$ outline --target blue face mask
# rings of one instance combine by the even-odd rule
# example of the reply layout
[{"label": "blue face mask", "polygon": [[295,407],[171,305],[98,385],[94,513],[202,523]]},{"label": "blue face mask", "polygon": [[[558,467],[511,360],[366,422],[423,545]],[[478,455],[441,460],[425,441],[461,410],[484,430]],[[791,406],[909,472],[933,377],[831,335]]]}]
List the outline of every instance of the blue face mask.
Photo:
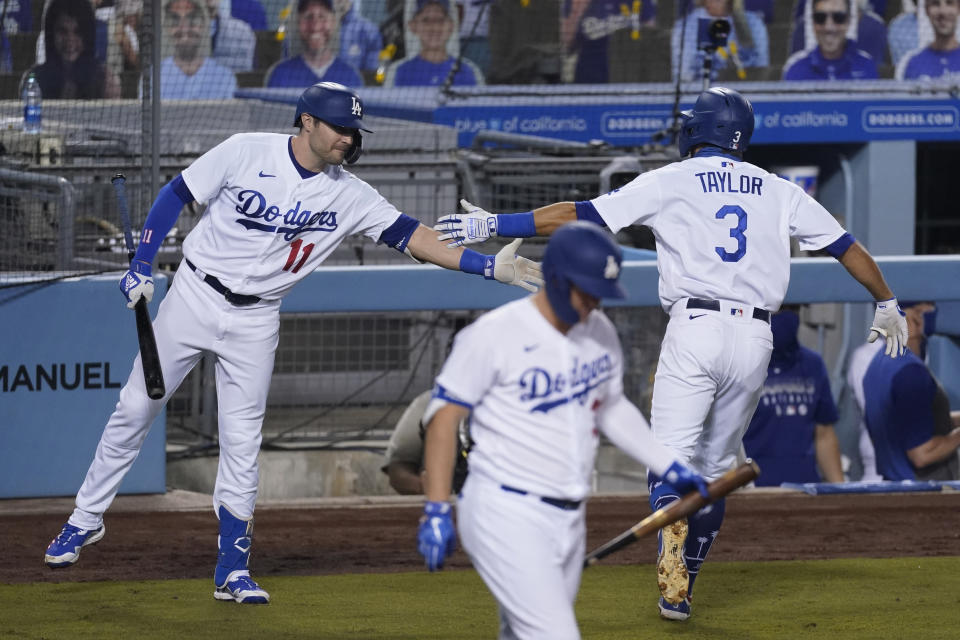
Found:
[{"label": "blue face mask", "polygon": [[923,312],[923,335],[928,338],[936,332],[937,308]]},{"label": "blue face mask", "polygon": [[791,350],[795,350],[798,344],[797,337],[799,325],[799,316],[796,312],[790,311],[781,311],[771,316],[771,328],[773,336],[773,344],[775,352]]}]

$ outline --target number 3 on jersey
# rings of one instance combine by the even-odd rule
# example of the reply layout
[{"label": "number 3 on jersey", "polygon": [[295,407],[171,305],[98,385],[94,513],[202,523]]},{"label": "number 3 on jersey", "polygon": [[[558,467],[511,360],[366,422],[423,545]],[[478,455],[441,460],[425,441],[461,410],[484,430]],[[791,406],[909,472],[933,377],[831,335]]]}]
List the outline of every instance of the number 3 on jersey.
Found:
[{"label": "number 3 on jersey", "polygon": [[290,252],[282,271],[291,271],[291,273],[297,273],[302,267],[310,255],[315,245],[312,243],[303,246],[303,253],[298,262],[297,258],[303,244],[302,239],[297,239],[290,244]]},{"label": "number 3 on jersey", "polygon": [[729,235],[737,240],[737,250],[731,253],[721,246],[716,246],[715,251],[724,262],[736,262],[742,259],[746,252],[746,244],[747,240],[744,232],[747,228],[747,214],[739,205],[725,205],[716,212],[715,218],[722,220],[731,215],[737,216],[736,225],[729,230]]}]

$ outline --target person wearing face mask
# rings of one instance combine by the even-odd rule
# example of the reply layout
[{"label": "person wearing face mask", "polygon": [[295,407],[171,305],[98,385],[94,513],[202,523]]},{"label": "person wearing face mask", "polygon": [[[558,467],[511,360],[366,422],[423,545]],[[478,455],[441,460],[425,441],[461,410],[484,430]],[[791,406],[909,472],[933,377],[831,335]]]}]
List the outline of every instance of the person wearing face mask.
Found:
[{"label": "person wearing face mask", "polygon": [[838,415],[824,361],[818,353],[799,344],[797,336],[799,325],[798,306],[785,306],[770,318],[774,347],[760,401],[743,439],[745,453],[758,463],[762,473],[755,481],[755,486],[777,486],[785,482],[843,482],[839,443],[833,427]]},{"label": "person wearing face mask", "polygon": [[927,339],[936,329],[936,307],[933,302],[902,302],[908,325],[908,349],[903,358],[894,359],[874,356],[863,379],[866,425],[875,448],[877,471],[886,480],[960,480],[960,466],[956,452],[960,445],[960,412],[951,412],[945,391],[924,362]]}]

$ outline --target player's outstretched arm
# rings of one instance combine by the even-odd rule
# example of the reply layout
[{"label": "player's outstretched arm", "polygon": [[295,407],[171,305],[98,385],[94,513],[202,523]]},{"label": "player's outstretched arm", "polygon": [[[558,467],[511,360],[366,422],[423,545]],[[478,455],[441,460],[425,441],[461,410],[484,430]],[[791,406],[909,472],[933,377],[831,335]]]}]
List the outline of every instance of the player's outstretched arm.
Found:
[{"label": "player's outstretched arm", "polygon": [[457,430],[460,422],[470,412],[465,407],[450,403],[443,403],[429,418],[426,428],[423,477],[426,500],[418,531],[418,550],[424,557],[427,568],[431,571],[442,569],[445,559],[455,550],[455,533],[452,518],[452,507],[449,500],[457,447]]},{"label": "player's outstretched arm", "polygon": [[886,340],[886,354],[895,357],[901,355],[905,349],[908,333],[905,315],[892,291],[887,284],[878,265],[866,249],[858,242],[854,242],[838,259],[851,275],[868,290],[877,302],[877,306],[868,341],[873,342],[880,336]]},{"label": "player's outstretched arm", "polygon": [[519,240],[507,245],[494,255],[486,255],[460,247],[452,248],[439,240],[437,232],[421,225],[413,233],[408,243],[407,247],[416,259],[429,262],[445,268],[483,276],[487,279],[494,279],[502,283],[518,286],[534,293],[543,283],[540,264],[518,255]]},{"label": "player's outstretched arm", "polygon": [[551,234],[562,225],[577,219],[576,205],[572,202],[561,202],[552,204],[527,212],[508,214],[492,214],[462,198],[460,203],[465,213],[450,215],[439,218],[433,229],[441,233],[440,240],[447,243],[452,247],[469,245],[483,242],[493,237],[507,237],[520,238]]}]

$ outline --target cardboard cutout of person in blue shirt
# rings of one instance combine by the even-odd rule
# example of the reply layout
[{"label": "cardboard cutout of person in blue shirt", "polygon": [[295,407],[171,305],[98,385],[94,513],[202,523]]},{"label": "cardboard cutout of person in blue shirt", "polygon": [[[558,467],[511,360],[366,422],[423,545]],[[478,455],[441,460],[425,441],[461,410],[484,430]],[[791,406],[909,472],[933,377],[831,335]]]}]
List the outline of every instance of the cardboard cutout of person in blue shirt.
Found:
[{"label": "cardboard cutout of person in blue shirt", "polygon": [[818,46],[811,50],[799,52],[790,57],[784,66],[783,80],[831,80],[854,79],[876,79],[878,75],[876,64],[869,54],[859,49],[855,41],[847,38],[846,34],[851,17],[849,0],[818,0],[812,5],[814,31]]},{"label": "cardboard cutout of person in blue shirt", "polygon": [[420,39],[420,50],[418,54],[395,63],[389,68],[383,86],[443,86],[455,65],[459,64],[452,81],[452,85],[478,85],[484,83],[482,72],[472,61],[462,57],[458,60],[447,53],[447,43],[454,30],[454,23],[450,15],[451,7],[449,0],[417,0],[417,10],[408,27]]},{"label": "cardboard cutout of person in blue shirt", "polygon": [[[882,18],[868,6],[858,6],[858,12],[856,30],[856,36],[857,47],[869,54],[877,64],[882,64],[886,60],[888,46],[887,26]],[[790,44],[790,56],[807,48],[806,22],[804,16],[806,0],[798,0]]]},{"label": "cardboard cutout of person in blue shirt", "polygon": [[[574,77],[574,83],[607,83],[609,78],[609,51],[610,35],[623,29],[633,30],[638,36],[641,26],[652,26],[656,21],[657,3],[653,0],[641,0],[637,3],[630,0],[565,0],[561,28],[562,40],[566,50],[578,53]],[[621,61],[621,64],[635,64],[635,61]]]},{"label": "cardboard cutout of person in blue shirt", "polygon": [[960,73],[960,44],[956,36],[957,21],[960,14],[960,0],[926,0],[924,9],[933,28],[934,40],[926,47],[907,54],[897,66],[896,75],[897,79],[932,79]]},{"label": "cardboard cutout of person in blue shirt", "polygon": [[359,72],[337,55],[338,51],[336,32],[338,23],[331,0],[298,0],[297,19],[297,32],[303,49],[301,54],[278,62],[268,71],[265,86],[270,87],[294,87],[305,88],[322,81],[335,82],[350,87],[363,87],[363,80]]}]

